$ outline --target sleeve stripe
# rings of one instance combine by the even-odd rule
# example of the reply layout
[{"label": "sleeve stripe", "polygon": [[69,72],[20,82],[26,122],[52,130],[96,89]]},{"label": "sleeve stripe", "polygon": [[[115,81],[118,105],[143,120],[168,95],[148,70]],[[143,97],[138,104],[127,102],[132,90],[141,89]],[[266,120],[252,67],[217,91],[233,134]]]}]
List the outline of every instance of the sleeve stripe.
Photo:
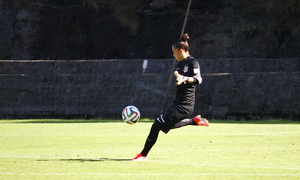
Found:
[{"label": "sleeve stripe", "polygon": [[197,79],[199,84],[203,83],[202,82],[202,78],[200,73],[200,69],[199,68],[195,68],[197,69],[194,69],[194,74],[196,75],[192,76]]}]

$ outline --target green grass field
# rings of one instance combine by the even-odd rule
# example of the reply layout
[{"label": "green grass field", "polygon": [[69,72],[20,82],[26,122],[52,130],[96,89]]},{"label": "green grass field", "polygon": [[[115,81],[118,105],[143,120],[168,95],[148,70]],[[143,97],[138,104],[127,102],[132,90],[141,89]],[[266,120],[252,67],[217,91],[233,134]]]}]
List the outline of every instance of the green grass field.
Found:
[{"label": "green grass field", "polygon": [[156,144],[149,154],[147,162],[133,162],[129,160],[137,155],[142,149],[151,126],[150,122],[140,122],[134,125],[129,125],[119,121],[114,122],[94,120],[90,121],[78,120],[1,120],[0,125],[0,179],[115,179],[162,179],[166,180],[183,179],[270,179],[300,179],[300,123],[281,124],[275,123],[253,123],[249,122],[239,123],[232,122],[228,123],[211,123],[209,127],[188,126],[170,131],[167,135],[161,132]]}]

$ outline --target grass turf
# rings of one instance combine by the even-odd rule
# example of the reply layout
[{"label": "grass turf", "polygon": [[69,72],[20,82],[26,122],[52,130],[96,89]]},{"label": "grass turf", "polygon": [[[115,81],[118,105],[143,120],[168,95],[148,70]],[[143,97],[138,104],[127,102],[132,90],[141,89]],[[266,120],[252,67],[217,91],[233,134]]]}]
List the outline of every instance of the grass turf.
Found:
[{"label": "grass turf", "polygon": [[189,126],[178,129],[172,130],[166,135],[161,132],[156,144],[149,154],[147,162],[130,162],[131,158],[141,151],[151,126],[150,122],[141,122],[134,125],[130,125],[120,122],[90,120],[92,121],[76,120],[1,120],[0,125],[0,179],[131,179],[238,179],[300,179],[300,124],[294,122],[289,124],[267,123],[262,124],[241,123],[211,123],[209,128],[205,127]]}]

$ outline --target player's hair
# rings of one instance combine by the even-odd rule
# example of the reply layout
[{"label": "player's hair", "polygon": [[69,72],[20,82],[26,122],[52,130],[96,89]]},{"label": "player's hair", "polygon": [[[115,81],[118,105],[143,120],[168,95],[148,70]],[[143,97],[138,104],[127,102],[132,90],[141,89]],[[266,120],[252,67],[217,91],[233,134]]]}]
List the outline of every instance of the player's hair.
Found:
[{"label": "player's hair", "polygon": [[186,51],[189,51],[189,46],[188,41],[190,38],[186,32],[185,34],[183,34],[179,41],[173,44],[173,47],[176,49],[182,49]]}]

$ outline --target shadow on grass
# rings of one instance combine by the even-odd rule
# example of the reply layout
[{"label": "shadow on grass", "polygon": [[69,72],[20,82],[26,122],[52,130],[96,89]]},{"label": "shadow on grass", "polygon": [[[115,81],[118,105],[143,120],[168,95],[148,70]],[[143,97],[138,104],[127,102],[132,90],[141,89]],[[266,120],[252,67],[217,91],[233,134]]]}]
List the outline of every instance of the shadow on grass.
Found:
[{"label": "shadow on grass", "polygon": [[97,162],[112,161],[131,161],[131,159],[119,159],[103,158],[90,159],[80,158],[71,158],[69,159],[40,159],[37,161],[58,161],[73,162]]},{"label": "shadow on grass", "polygon": [[131,161],[131,159],[116,159],[106,158],[90,159],[79,158],[77,159],[60,159],[60,161],[64,161],[77,162],[97,162],[101,161],[99,162],[104,161]]}]

